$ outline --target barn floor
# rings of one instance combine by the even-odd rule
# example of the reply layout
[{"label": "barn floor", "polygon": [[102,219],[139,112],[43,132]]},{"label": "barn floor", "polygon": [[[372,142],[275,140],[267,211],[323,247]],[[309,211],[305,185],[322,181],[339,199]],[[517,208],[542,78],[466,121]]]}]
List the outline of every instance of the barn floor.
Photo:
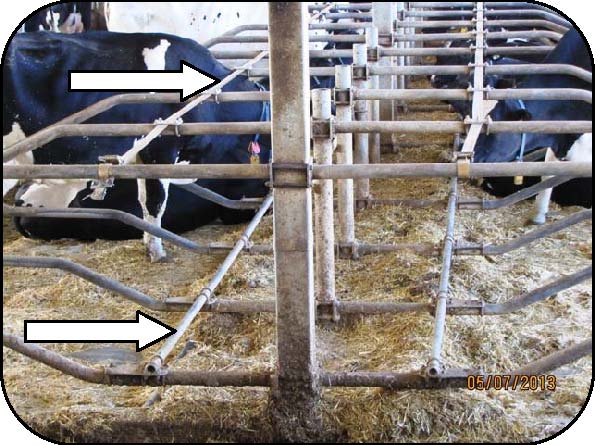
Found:
[{"label": "barn floor", "polygon": [[[4,379],[10,401],[21,417],[36,430],[56,440],[125,442],[260,441],[270,439],[271,429],[267,419],[268,390],[176,387],[161,390],[161,400],[146,409],[143,405],[155,391],[151,388],[105,387],[83,383],[4,348]],[[324,428],[337,436],[339,441],[450,442],[462,441],[523,442],[544,439],[565,427],[581,409],[589,391],[592,371],[590,357],[558,370],[558,390],[549,392],[443,390],[394,392],[378,389],[326,389],[323,394]],[[514,314],[495,317],[448,317],[444,358],[448,367],[483,368],[492,374],[505,371],[592,336],[591,281]],[[3,254],[65,256],[158,298],[196,295],[215,271],[222,257],[196,256],[173,246],[168,246],[173,263],[149,265],[140,241],[80,243],[69,241],[46,243],[20,238],[4,220]],[[500,257],[456,257],[451,284],[453,298],[504,301],[592,263],[592,225],[588,221],[528,247]],[[319,359],[326,370],[365,371],[407,371],[421,368],[429,356],[434,321],[430,315],[407,314],[346,319],[336,326],[317,327]],[[61,271],[3,268],[4,330],[22,335],[23,320],[30,318],[130,319],[138,307]],[[202,313],[185,338],[196,340],[196,347],[172,366],[185,369],[273,371],[275,359],[274,319],[270,314],[247,316]],[[337,289],[339,298],[360,300],[426,302],[436,290],[441,260],[400,251],[396,254],[367,256],[358,261],[339,260],[337,264]],[[445,210],[376,207],[357,214],[357,236],[362,242],[380,243],[442,242],[445,226]],[[457,237],[472,242],[502,242],[532,229],[523,225],[533,204],[529,202],[493,212],[461,211],[457,221]],[[258,299],[273,296],[273,256],[241,256],[218,290],[218,295],[236,299]],[[447,180],[378,180],[371,183],[376,198],[446,198]],[[451,136],[401,136],[398,141],[424,144],[419,148],[402,148],[398,154],[383,155],[384,162],[445,162],[451,146]],[[231,241],[237,239],[243,227],[208,226],[186,235],[196,241]],[[254,236],[255,243],[271,242],[272,217],[268,214]],[[432,120],[456,118],[444,113],[411,113],[405,119]],[[88,345],[51,345],[51,349],[67,354],[95,348]],[[155,351],[155,346],[139,356],[130,347],[122,359],[143,361]],[[460,193],[465,197],[482,196],[480,189],[463,182]],[[182,315],[149,313],[174,326]],[[579,209],[560,209],[554,205],[552,219],[560,219]]]}]

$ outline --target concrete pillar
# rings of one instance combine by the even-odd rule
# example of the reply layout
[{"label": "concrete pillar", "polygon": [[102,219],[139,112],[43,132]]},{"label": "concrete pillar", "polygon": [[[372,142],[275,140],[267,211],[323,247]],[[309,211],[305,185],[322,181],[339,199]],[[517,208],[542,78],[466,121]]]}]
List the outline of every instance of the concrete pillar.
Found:
[{"label": "concrete pillar", "polygon": [[[277,325],[277,382],[271,390],[271,418],[276,438],[280,441],[302,442],[311,440],[321,432],[322,420],[319,403],[320,393],[315,341],[315,313],[313,260],[312,207],[311,188],[303,178],[307,176],[305,170],[294,170],[311,163],[310,151],[308,24],[307,4],[299,2],[269,2],[270,77],[271,81],[274,208],[274,234],[276,311]],[[282,164],[282,168],[276,169],[275,164]]]}]

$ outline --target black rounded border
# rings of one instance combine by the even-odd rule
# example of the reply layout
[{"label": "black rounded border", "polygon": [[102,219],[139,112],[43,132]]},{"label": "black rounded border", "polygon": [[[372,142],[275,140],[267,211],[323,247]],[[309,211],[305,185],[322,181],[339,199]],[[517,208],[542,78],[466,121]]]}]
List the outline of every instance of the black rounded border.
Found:
[{"label": "black rounded border", "polygon": [[[4,358],[2,358],[1,365],[2,376],[0,376],[0,384],[4,398],[10,410],[19,422],[30,432],[41,439],[53,444],[62,445],[66,445],[66,442],[60,442],[45,436],[32,429],[18,414],[10,402],[4,383]],[[578,420],[584,412],[591,399],[594,385],[593,371],[592,369],[591,383],[588,394],[581,409],[571,421],[563,428],[551,436],[537,441],[527,442],[530,444],[542,444],[550,441],[560,436],[570,429]],[[547,8],[555,12],[563,17],[570,22],[582,38],[591,56],[591,65],[594,66],[593,52],[583,32],[569,16],[555,7],[541,1],[534,0],[530,0],[526,3],[533,3]],[[2,52],[1,60],[3,64],[8,47],[14,36],[29,18],[41,10],[54,5],[67,2],[59,1],[55,1],[44,5],[36,9],[19,22],[16,28],[11,34]],[[593,366],[593,357],[591,354],[591,363]],[[4,305],[2,305],[2,315],[4,312]],[[163,444],[163,442],[152,442],[158,444]]]}]

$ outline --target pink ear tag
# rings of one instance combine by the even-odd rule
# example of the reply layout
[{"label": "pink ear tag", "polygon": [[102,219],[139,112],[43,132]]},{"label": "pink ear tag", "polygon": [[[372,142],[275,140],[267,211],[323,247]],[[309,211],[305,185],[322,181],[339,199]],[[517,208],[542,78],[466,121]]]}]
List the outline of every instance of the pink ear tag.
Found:
[{"label": "pink ear tag", "polygon": [[251,141],[249,145],[248,151],[252,154],[258,155],[260,153],[261,149],[259,143],[256,141]]}]

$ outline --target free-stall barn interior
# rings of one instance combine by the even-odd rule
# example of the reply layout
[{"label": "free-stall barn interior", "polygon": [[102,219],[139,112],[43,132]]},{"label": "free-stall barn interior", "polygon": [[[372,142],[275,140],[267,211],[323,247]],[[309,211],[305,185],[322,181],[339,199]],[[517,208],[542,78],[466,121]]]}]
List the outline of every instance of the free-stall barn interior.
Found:
[{"label": "free-stall barn interior", "polygon": [[[328,441],[351,442],[522,442],[545,439],[564,429],[583,408],[592,385],[591,56],[568,19],[548,8],[524,2],[238,3],[105,3],[88,10],[67,2],[15,36],[4,62],[3,382],[10,403],[22,420],[44,437],[66,442]],[[24,81],[49,72],[93,66],[95,56],[104,69],[173,70],[185,56],[218,72],[221,82],[181,103],[177,92],[63,92],[62,108],[42,88],[65,89],[65,80],[41,87]],[[138,353],[134,343],[26,343],[24,320],[132,321],[138,309],[177,331]],[[23,86],[38,95],[36,101],[20,101]]]}]

